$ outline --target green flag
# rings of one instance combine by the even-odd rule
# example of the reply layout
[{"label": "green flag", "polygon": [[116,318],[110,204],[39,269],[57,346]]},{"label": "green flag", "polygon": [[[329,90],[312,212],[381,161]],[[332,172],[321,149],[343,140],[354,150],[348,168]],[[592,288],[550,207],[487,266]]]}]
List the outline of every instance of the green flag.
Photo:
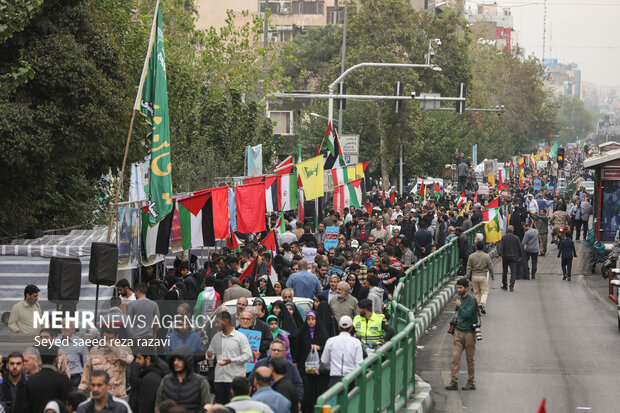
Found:
[{"label": "green flag", "polygon": [[169,119],[166,80],[166,70],[161,11],[158,1],[156,8],[155,19],[152,29],[148,52],[144,66],[137,98],[133,109],[139,110],[145,117],[148,124],[147,131],[147,137],[151,146],[151,153],[149,183],[149,207],[148,220],[150,225],[154,225],[171,212],[173,207],[172,190]]},{"label": "green flag", "polygon": [[555,157],[557,157],[558,147],[559,149],[559,144],[557,139],[550,150],[549,155]]}]

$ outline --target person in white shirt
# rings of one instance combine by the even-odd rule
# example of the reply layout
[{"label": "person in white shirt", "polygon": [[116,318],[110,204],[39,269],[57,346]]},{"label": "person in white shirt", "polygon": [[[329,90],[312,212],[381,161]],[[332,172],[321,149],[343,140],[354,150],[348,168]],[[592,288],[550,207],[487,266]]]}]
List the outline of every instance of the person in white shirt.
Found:
[{"label": "person in white shirt", "polygon": [[534,198],[532,194],[529,194],[528,197],[528,211],[533,214],[539,214],[539,207],[537,202]]},{"label": "person in white shirt", "polygon": [[351,336],[351,332],[353,324],[352,318],[348,316],[342,316],[339,321],[339,326],[340,334],[327,340],[323,353],[320,361],[330,369],[330,387],[338,382],[345,376],[359,366],[363,359],[363,352],[361,342],[357,339]]},{"label": "person in white shirt", "polygon": [[216,327],[222,329],[214,335],[207,352],[207,360],[211,361],[217,356],[217,364],[215,368],[214,388],[215,392],[215,398],[217,403],[225,404],[229,402],[231,397],[231,389],[233,378],[246,375],[246,362],[252,361],[252,352],[247,337],[233,328],[231,313],[223,311],[217,315],[216,322]]},{"label": "person in white shirt", "polygon": [[117,291],[118,296],[121,298],[121,304],[120,308],[122,309],[124,313],[127,313],[129,304],[137,299],[130,287],[129,281],[126,279],[122,279],[117,282],[115,286]]}]

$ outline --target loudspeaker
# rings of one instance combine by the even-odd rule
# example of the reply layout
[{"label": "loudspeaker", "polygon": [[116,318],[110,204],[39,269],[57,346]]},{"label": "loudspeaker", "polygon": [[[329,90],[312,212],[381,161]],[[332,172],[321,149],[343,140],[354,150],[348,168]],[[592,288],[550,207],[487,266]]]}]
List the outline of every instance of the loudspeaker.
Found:
[{"label": "loudspeaker", "polygon": [[113,243],[93,242],[91,245],[91,256],[89,268],[89,281],[94,284],[110,286],[114,285],[116,281],[118,262],[118,246]]},{"label": "loudspeaker", "polygon": [[79,258],[68,258],[52,257],[50,261],[48,284],[48,300],[59,304],[65,301],[72,301],[76,302],[79,300],[81,283],[81,275],[82,265]]}]

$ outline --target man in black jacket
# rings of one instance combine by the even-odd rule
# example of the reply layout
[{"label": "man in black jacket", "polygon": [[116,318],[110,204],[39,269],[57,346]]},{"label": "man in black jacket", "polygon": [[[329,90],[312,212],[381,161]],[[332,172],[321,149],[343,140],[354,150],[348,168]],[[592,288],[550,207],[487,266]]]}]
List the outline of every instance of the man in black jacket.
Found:
[{"label": "man in black jacket", "polygon": [[42,367],[40,371],[29,378],[25,388],[23,409],[19,413],[37,413],[42,412],[46,404],[52,400],[65,400],[72,387],[68,377],[58,372],[56,367],[58,355],[58,347],[52,346],[50,347],[42,347],[39,349],[41,353]]},{"label": "man in black jacket", "polygon": [[129,402],[133,412],[137,413],[144,412],[152,413],[155,409],[156,393],[155,389],[157,389],[163,377],[170,372],[168,365],[156,355],[155,349],[151,347],[140,347],[135,350],[135,362],[139,368],[138,370],[132,370],[132,374],[137,373],[138,376],[136,380],[132,380],[132,389]]},{"label": "man in black jacket", "polygon": [[157,391],[156,403],[157,407],[164,400],[173,400],[180,406],[184,407],[191,413],[201,412],[204,404],[213,402],[214,397],[207,379],[193,372],[194,356],[191,352],[190,348],[184,345],[179,345],[169,356],[168,362],[171,372],[162,378]]},{"label": "man in black jacket", "polygon": [[[276,338],[272,343],[270,347],[270,356],[257,361],[253,369],[248,378],[250,383],[254,383],[254,378],[256,370],[260,367],[268,366],[272,357],[280,356],[284,357],[286,353],[285,350],[285,345],[283,341],[278,338]],[[303,401],[303,397],[304,393],[303,384],[298,368],[292,363],[287,360],[288,365],[287,374],[286,374],[298,391],[298,396],[300,401]]]},{"label": "man in black jacket", "polygon": [[507,291],[507,277],[508,267],[510,267],[511,274],[510,285],[510,291],[514,292],[514,286],[517,273],[517,262],[520,261],[524,254],[523,248],[520,240],[514,233],[514,227],[509,224],[506,230],[507,234],[503,236],[498,245],[497,250],[500,262],[502,262],[502,289]]},{"label": "man in black jacket", "polygon": [[291,403],[290,413],[299,413],[300,403],[296,387],[287,376],[288,368],[288,361],[282,356],[271,357],[269,364],[273,371],[272,376],[274,381],[272,385],[272,389],[287,398]]},{"label": "man in black jacket", "polygon": [[25,389],[27,383],[23,369],[24,363],[23,354],[14,351],[13,353],[9,354],[7,363],[8,377],[4,378],[1,385],[3,397],[8,413],[19,411],[12,408],[17,405],[23,406],[23,404]]},{"label": "man in black jacket", "polygon": [[418,259],[423,258],[427,256],[431,253],[432,243],[432,235],[430,231],[425,227],[421,225],[419,230],[415,231],[414,238],[415,252]]}]

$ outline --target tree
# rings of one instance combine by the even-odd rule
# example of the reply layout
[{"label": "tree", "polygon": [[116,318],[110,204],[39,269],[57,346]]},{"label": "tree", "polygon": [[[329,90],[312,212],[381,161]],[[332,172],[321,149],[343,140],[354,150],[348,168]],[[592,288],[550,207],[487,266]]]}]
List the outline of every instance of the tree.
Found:
[{"label": "tree", "polygon": [[594,130],[596,120],[594,114],[589,110],[585,108],[584,102],[575,96],[570,97],[566,96],[560,96],[557,100],[558,109],[557,114],[557,123],[559,127],[559,143],[564,144],[574,142],[578,139],[582,139]]},{"label": "tree", "polygon": [[56,228],[89,221],[95,208],[96,180],[114,165],[121,165],[123,143],[129,112],[121,109],[130,106],[131,98],[127,96],[128,79],[124,71],[122,50],[111,41],[106,27],[97,24],[87,1],[73,0],[69,1],[49,0],[42,5],[39,12],[23,25],[23,31],[16,30],[11,38],[0,44],[0,51],[9,67],[25,62],[34,72],[31,80],[22,83],[0,98],[0,168],[3,172],[0,183],[3,189],[0,199],[0,226],[7,236],[20,233],[31,227]]}]

